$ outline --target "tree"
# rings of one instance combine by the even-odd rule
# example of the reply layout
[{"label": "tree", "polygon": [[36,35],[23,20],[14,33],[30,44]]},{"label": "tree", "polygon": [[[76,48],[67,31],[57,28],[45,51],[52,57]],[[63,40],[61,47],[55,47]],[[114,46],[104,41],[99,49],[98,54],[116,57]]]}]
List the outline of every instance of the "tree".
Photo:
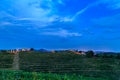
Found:
[{"label": "tree", "polygon": [[8,50],[0,50],[1,53],[5,53],[7,54],[10,53],[6,51]]},{"label": "tree", "polygon": [[8,51],[6,50],[1,50],[2,53],[6,53]]},{"label": "tree", "polygon": [[86,56],[89,57],[93,57],[94,56],[94,52],[91,50],[90,50],[86,52]]},{"label": "tree", "polygon": [[30,51],[34,51],[34,48],[30,48]]}]

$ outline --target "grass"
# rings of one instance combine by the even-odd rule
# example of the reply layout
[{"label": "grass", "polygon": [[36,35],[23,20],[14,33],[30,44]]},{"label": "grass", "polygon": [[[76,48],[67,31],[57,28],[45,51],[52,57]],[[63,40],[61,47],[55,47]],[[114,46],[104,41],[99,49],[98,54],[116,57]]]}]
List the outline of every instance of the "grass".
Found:
[{"label": "grass", "polygon": [[79,75],[74,75],[76,74],[70,75],[64,74],[64,75],[49,73],[44,73],[30,72],[16,71],[10,71],[4,70],[0,70],[0,80],[109,80],[111,79],[97,78],[91,77],[87,77]]}]

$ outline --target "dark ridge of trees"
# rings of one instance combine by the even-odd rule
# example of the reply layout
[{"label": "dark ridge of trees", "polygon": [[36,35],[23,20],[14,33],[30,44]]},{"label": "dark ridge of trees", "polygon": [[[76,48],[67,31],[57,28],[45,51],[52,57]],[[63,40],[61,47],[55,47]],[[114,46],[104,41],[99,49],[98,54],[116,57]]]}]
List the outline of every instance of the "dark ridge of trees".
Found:
[{"label": "dark ridge of trees", "polygon": [[0,53],[8,54],[10,53],[6,50],[0,50]]},{"label": "dark ridge of trees", "polygon": [[90,50],[86,52],[86,57],[89,57],[90,58],[94,56],[94,52],[91,50]]},{"label": "dark ridge of trees", "polygon": [[34,51],[35,49],[34,48],[30,48],[30,51]]}]

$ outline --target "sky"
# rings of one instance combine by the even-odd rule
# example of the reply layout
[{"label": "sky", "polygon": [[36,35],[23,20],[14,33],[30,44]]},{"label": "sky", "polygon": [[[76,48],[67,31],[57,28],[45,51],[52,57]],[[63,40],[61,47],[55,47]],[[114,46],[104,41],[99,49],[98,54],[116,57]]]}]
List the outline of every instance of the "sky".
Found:
[{"label": "sky", "polygon": [[56,49],[75,49],[84,50],[115,51],[120,51],[120,0],[0,0],[0,49],[24,48],[35,48]]}]

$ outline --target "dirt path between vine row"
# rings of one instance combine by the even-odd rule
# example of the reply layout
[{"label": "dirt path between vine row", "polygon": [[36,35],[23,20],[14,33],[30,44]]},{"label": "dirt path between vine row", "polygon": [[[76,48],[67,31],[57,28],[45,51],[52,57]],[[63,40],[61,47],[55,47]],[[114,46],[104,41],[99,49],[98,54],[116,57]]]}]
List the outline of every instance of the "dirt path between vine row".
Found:
[{"label": "dirt path between vine row", "polygon": [[16,53],[14,56],[12,69],[15,70],[19,70],[19,53]]}]

